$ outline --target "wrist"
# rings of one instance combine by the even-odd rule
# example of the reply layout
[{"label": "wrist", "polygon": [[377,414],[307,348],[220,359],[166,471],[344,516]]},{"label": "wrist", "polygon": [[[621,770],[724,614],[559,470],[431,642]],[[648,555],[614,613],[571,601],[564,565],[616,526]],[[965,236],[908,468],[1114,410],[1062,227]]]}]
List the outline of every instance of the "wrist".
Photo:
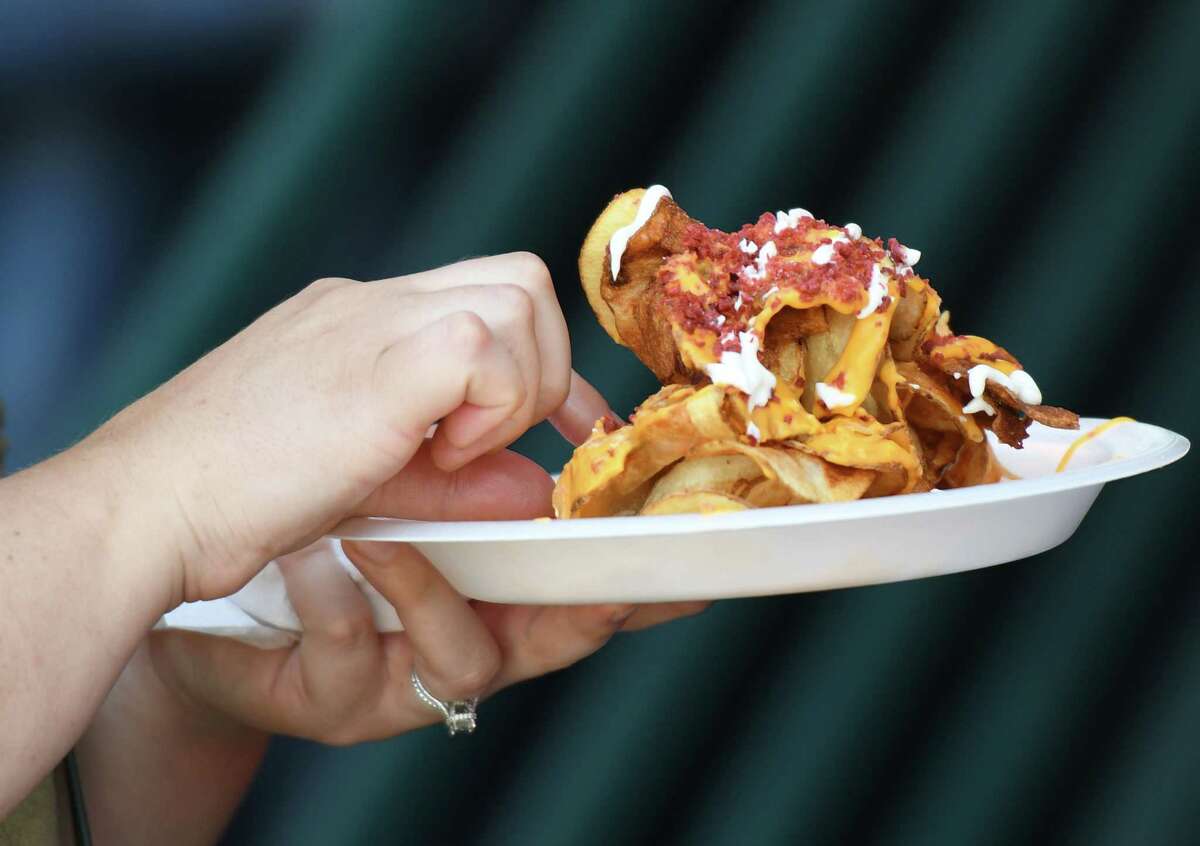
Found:
[{"label": "wrist", "polygon": [[143,639],[103,703],[77,747],[93,831],[98,842],[216,842],[252,780],[266,752],[268,735],[225,719],[179,695],[169,675],[153,665],[153,637]]},{"label": "wrist", "polygon": [[139,468],[146,459],[139,457],[133,444],[110,428],[111,422],[66,452],[42,464],[55,498],[61,502],[63,492],[69,492],[70,518],[86,536],[98,562],[127,596],[138,599],[139,610],[144,608],[149,625],[182,601],[183,585],[182,551],[171,498],[151,485]]}]

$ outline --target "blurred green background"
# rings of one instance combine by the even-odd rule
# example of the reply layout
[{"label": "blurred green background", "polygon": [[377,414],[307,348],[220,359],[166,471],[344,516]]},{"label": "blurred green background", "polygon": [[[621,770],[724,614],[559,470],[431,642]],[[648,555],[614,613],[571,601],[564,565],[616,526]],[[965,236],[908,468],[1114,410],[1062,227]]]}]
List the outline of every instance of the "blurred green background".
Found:
[{"label": "blurred green background", "polygon": [[[484,253],[531,249],[548,261],[571,325],[576,366],[625,413],[654,387],[648,372],[601,333],[578,291],[574,257],[587,226],[613,193],[661,181],[696,218],[729,229],[765,210],[797,205],[922,249],[921,267],[953,309],[957,329],[996,338],[1027,362],[1050,401],[1096,416],[1127,414],[1197,436],[1200,294],[1196,249],[1200,207],[1200,3],[840,3],[548,2],[521,4],[115,2],[4,5],[0,11],[0,396],[6,397],[13,469],[60,449],[309,281],[327,275],[376,279]],[[1069,544],[1018,564],[933,580],[821,594],[722,602],[700,617],[638,636],[620,636],[592,660],[486,702],[477,735],[450,743],[440,728],[347,750],[280,738],[225,840],[230,844],[1187,843],[1200,841],[1200,575],[1192,549],[1198,486],[1193,457],[1167,470],[1111,486]],[[517,446],[554,469],[568,448],[542,426]]]}]

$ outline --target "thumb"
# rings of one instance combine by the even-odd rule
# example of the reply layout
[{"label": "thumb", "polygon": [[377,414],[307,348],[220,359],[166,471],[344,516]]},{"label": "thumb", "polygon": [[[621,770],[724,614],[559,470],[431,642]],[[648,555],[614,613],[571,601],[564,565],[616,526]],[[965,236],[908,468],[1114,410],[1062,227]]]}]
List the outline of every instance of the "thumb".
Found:
[{"label": "thumb", "polygon": [[378,488],[354,510],[353,516],[380,516],[422,520],[530,519],[551,514],[552,480],[538,464],[507,449],[483,456],[452,472],[436,467],[431,453],[432,443],[426,440],[402,471]]}]

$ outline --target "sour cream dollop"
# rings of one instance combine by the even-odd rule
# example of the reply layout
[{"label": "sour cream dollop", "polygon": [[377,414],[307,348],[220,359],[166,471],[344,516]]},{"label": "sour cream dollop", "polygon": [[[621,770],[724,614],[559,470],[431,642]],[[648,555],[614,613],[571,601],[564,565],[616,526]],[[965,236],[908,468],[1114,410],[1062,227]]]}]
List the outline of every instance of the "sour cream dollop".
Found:
[{"label": "sour cream dollop", "polygon": [[1008,390],[1022,402],[1031,405],[1040,405],[1042,401],[1042,394],[1033,378],[1023,370],[1017,370],[1010,374],[1006,374],[989,365],[979,364],[972,367],[968,372],[968,383],[971,395],[976,398],[983,396],[987,381],[993,382]]},{"label": "sour cream dollop", "polygon": [[776,383],[776,376],[762,364],[758,357],[760,342],[753,332],[740,332],[738,336],[741,344],[741,352],[723,350],[720,362],[705,364],[705,372],[714,384],[730,385],[739,389],[748,396],[748,409],[766,405],[773,393]]},{"label": "sour cream dollop", "polygon": [[621,261],[629,241],[637,231],[645,225],[653,214],[661,199],[672,197],[670,191],[662,185],[651,185],[645,192],[640,202],[634,220],[630,223],[614,232],[610,240],[609,249],[612,279],[616,279],[619,273]]},{"label": "sour cream dollop", "polygon": [[842,391],[830,384],[823,382],[818,382],[815,387],[816,393],[821,402],[831,409],[852,404],[855,399],[854,394]]},{"label": "sour cream dollop", "polygon": [[813,251],[810,259],[813,264],[818,265],[825,265],[830,263],[834,258],[836,245],[840,243],[848,243],[849,239],[844,235],[840,235],[828,244],[822,244]]},{"label": "sour cream dollop", "polygon": [[774,233],[778,234],[786,230],[795,228],[801,219],[810,218],[814,217],[810,212],[802,208],[795,208],[785,211],[776,211],[776,221],[774,227]]}]

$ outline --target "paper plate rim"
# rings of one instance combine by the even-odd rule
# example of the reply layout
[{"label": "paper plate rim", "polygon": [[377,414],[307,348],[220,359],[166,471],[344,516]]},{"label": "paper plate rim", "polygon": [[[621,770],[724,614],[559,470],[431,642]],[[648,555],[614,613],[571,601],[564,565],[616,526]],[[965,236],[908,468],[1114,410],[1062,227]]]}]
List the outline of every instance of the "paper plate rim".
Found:
[{"label": "paper plate rim", "polygon": [[[1136,421],[1116,426],[1092,443],[1105,445],[1116,455],[1101,463],[1043,476],[961,489],[909,494],[843,503],[797,505],[709,515],[682,515],[585,518],[570,520],[527,520],[428,522],[379,517],[353,518],[338,525],[330,534],[339,539],[426,543],[505,542],[599,539],[735,531],[776,526],[857,521],[886,516],[962,508],[1104,484],[1157,469],[1183,458],[1191,447],[1185,436],[1152,424]],[[1078,436],[1108,421],[1102,418],[1081,418],[1079,432],[1055,430],[1035,424],[1030,433],[1041,441],[1060,442],[1064,448]],[[1140,442],[1145,445],[1130,454],[1121,454],[1121,447],[1136,447]]]}]

